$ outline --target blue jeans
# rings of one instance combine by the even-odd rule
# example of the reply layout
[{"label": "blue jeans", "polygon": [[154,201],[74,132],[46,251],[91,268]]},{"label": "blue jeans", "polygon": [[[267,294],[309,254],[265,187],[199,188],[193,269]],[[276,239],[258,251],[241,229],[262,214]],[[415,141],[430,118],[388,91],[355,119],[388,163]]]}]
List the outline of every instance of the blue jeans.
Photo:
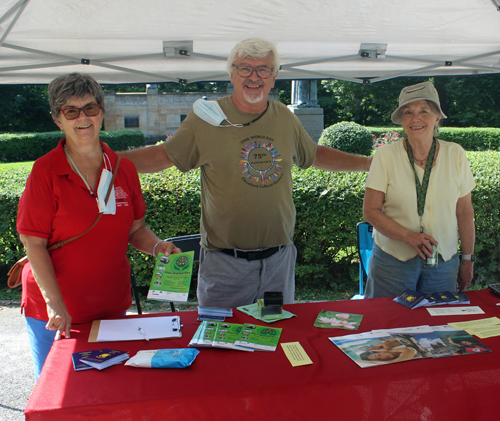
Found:
[{"label": "blue jeans", "polygon": [[25,317],[30,344],[31,353],[34,364],[35,383],[38,379],[55,337],[56,331],[54,330],[47,330],[45,327],[48,322],[28,317]]},{"label": "blue jeans", "polygon": [[387,297],[398,296],[407,289],[425,293],[449,291],[453,292],[457,292],[457,281],[459,265],[458,252],[446,263],[439,255],[437,267],[428,267],[424,266],[424,260],[417,256],[405,262],[403,262],[384,252],[374,242],[372,253],[369,264],[369,272],[366,290],[365,298]]}]

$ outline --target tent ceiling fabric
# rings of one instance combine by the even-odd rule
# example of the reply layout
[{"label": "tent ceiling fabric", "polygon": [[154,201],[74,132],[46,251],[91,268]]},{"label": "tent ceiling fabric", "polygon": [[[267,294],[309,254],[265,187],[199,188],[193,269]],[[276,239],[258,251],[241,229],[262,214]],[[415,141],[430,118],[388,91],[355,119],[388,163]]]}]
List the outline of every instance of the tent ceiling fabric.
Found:
[{"label": "tent ceiling fabric", "polygon": [[[500,73],[500,0],[422,0],[416,3],[394,0],[251,0],[149,0],[140,2],[128,0],[0,0],[0,84],[24,84],[47,83],[59,75],[76,71],[89,73],[102,83],[142,83],[214,81],[228,81],[225,59],[234,45],[243,39],[257,37],[275,42],[280,53],[282,68],[278,79],[341,79],[362,82],[370,78],[373,82],[399,76],[462,75]],[[187,55],[179,55],[179,47],[174,56],[164,55],[164,41],[190,41],[185,44],[193,49]],[[361,44],[381,44],[379,55],[372,51],[360,51]]]}]

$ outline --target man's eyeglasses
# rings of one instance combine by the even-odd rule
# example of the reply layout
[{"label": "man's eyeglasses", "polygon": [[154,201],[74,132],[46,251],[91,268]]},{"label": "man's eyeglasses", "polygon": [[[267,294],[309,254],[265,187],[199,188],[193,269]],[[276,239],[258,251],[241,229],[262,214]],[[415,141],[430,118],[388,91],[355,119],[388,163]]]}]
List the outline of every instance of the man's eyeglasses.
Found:
[{"label": "man's eyeglasses", "polygon": [[60,110],[64,115],[67,120],[73,120],[79,117],[81,111],[83,111],[86,116],[91,117],[98,115],[100,108],[100,104],[92,103],[80,108],[72,107]]},{"label": "man's eyeglasses", "polygon": [[237,72],[240,77],[249,77],[253,74],[254,70],[258,77],[262,79],[266,79],[270,77],[273,73],[274,72],[274,68],[263,67],[255,68],[250,67],[246,66],[238,66],[233,64],[232,66],[235,67]]}]

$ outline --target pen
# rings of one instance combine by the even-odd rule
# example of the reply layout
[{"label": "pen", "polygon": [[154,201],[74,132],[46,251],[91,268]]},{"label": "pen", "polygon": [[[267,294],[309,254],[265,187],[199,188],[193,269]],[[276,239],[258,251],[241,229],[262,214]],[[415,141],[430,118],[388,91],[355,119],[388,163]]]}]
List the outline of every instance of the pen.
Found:
[{"label": "pen", "polygon": [[138,331],[144,336],[147,341],[149,341],[149,338],[148,337],[144,331],[141,327],[138,327]]}]

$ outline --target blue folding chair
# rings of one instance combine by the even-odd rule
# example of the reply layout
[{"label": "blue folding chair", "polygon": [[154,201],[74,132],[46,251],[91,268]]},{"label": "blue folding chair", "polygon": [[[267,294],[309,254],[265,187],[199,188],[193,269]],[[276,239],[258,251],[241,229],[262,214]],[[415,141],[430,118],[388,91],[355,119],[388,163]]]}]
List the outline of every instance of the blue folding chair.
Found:
[{"label": "blue folding chair", "polygon": [[373,245],[373,226],[367,222],[359,222],[356,227],[357,237],[357,248],[359,256],[359,295],[363,296],[364,291],[363,286],[367,279],[369,270],[369,261],[371,256]]}]

